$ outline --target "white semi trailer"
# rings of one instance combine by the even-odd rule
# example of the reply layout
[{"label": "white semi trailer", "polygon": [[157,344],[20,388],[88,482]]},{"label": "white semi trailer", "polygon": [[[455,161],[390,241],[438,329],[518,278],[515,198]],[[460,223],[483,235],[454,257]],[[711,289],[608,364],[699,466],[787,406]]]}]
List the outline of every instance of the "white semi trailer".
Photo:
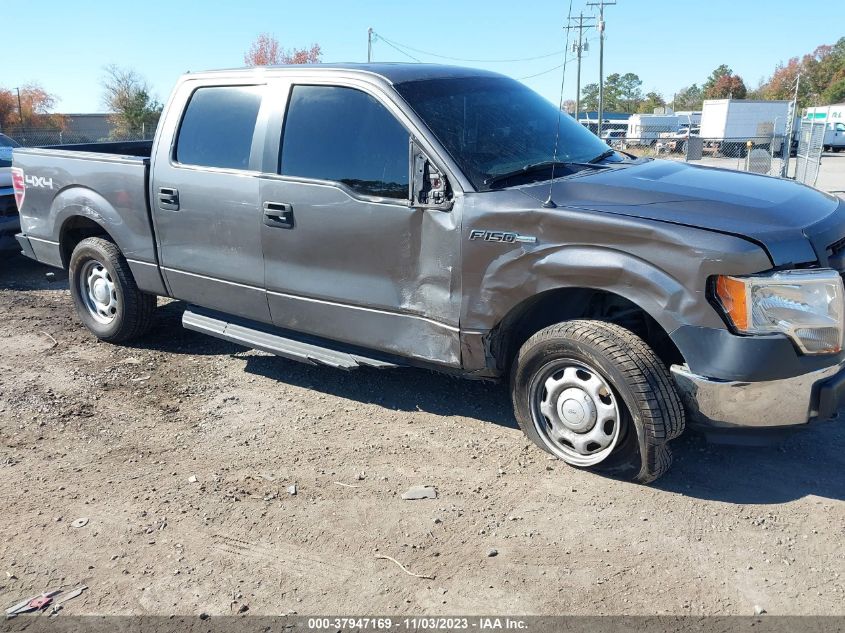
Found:
[{"label": "white semi trailer", "polygon": [[723,154],[736,155],[744,155],[748,141],[752,142],[754,146],[772,148],[773,142],[777,145],[774,149],[777,154],[780,150],[786,131],[789,113],[789,101],[744,100],[736,99],[715,99],[703,101],[700,134],[705,141],[721,149]]}]

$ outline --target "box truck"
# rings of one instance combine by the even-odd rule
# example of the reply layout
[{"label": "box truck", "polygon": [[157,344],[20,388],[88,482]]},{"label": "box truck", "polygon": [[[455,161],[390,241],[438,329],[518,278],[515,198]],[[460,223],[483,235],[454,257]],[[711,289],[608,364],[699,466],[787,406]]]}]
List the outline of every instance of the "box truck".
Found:
[{"label": "box truck", "polygon": [[804,116],[804,120],[817,121],[823,121],[825,124],[825,131],[823,143],[823,147],[825,151],[829,151],[838,152],[845,148],[845,104],[837,104],[833,105],[808,108]]},{"label": "box truck", "polygon": [[770,149],[774,146],[775,153],[779,153],[786,130],[789,113],[789,101],[746,100],[732,99],[716,99],[703,101],[700,133],[702,138],[725,155],[745,156],[748,141],[759,147]]}]

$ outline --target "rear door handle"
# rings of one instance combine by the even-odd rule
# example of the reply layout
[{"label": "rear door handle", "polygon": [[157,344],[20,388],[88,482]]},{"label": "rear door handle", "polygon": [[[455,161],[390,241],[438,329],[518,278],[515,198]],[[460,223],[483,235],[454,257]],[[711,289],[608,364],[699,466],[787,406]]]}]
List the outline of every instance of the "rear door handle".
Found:
[{"label": "rear door handle", "polygon": [[160,208],[166,210],[179,210],[179,194],[177,188],[165,187],[160,187],[158,191],[158,200]]},{"label": "rear door handle", "polygon": [[263,221],[266,226],[276,228],[290,229],[294,228],[294,218],[292,206],[290,204],[267,201],[263,203]]}]

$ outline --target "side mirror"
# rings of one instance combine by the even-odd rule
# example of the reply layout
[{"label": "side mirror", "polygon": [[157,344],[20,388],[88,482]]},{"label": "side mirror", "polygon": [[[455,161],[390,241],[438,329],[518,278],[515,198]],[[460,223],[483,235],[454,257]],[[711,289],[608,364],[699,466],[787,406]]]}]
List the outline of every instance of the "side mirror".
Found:
[{"label": "side mirror", "polygon": [[426,208],[447,211],[452,208],[452,192],[446,177],[412,140],[410,144],[410,167],[411,171],[410,178],[410,206],[418,208]]}]

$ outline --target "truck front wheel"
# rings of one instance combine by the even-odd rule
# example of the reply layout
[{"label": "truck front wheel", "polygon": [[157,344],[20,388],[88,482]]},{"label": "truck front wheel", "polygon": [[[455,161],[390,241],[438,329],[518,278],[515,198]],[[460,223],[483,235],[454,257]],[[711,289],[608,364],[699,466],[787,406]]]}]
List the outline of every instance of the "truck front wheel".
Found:
[{"label": "truck front wheel", "polygon": [[671,464],[671,452],[666,442],[682,434],[685,424],[684,411],[668,371],[644,341],[622,326],[595,320],[573,320],[549,326],[533,335],[521,348],[512,370],[511,389],[516,419],[526,435],[540,447],[571,465],[642,483],[654,481],[666,472]]},{"label": "truck front wheel", "polygon": [[142,335],[150,328],[157,297],[140,291],[125,259],[115,244],[103,238],[93,237],[82,240],[74,249],[70,259],[69,270],[70,290],[78,314],[84,325],[99,339],[113,343],[124,342]]}]

